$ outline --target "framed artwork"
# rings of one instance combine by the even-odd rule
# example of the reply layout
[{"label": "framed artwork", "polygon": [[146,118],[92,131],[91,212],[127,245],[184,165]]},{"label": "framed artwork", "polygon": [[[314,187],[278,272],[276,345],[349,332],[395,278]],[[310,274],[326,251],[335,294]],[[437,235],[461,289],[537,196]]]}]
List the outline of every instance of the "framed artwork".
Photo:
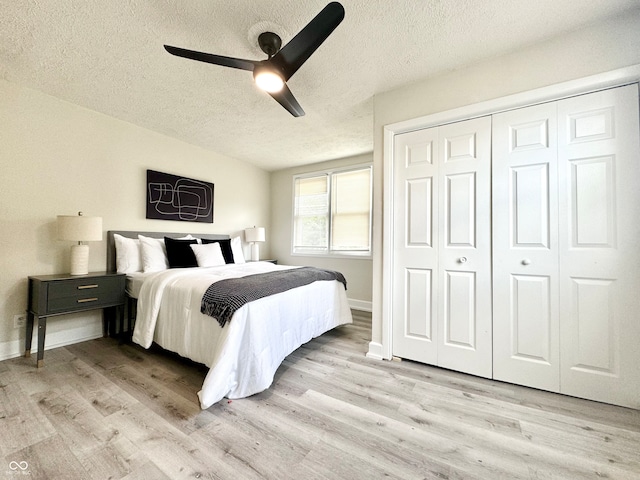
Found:
[{"label": "framed artwork", "polygon": [[213,223],[213,204],[214,184],[212,183],[178,176],[147,169],[147,188],[146,219],[172,220],[192,222]]}]

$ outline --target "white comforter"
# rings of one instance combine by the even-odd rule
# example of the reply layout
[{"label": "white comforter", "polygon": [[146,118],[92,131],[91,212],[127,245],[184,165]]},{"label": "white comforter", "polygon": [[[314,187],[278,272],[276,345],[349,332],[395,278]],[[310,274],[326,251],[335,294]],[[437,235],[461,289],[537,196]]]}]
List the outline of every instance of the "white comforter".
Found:
[{"label": "white comforter", "polygon": [[308,341],[335,327],[352,321],[345,290],[339,281],[319,281],[249,303],[239,309],[225,327],[221,328],[216,319],[200,313],[200,303],[205,290],[217,280],[294,267],[279,266],[266,262],[252,262],[244,264],[204,268],[171,269],[149,275],[140,289],[133,341],[148,349],[154,340],[161,347],[211,367],[198,394],[202,408],[206,409],[223,398],[241,398],[263,391],[271,385],[276,370],[287,355]]}]

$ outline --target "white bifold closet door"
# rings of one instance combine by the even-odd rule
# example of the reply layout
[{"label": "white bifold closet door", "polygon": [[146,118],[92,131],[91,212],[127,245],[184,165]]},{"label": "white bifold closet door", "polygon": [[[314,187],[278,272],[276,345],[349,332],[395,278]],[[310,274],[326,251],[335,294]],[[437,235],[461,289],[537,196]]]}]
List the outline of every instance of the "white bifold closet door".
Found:
[{"label": "white bifold closet door", "polygon": [[631,85],[495,115],[493,123],[493,212],[494,378],[605,402],[640,408],[640,251],[638,247],[640,239],[640,157],[637,85]]},{"label": "white bifold closet door", "polygon": [[559,378],[558,216],[557,108],[555,102],[493,115],[493,289],[494,305],[493,340],[494,378],[505,381],[558,392]]},{"label": "white bifold closet door", "polygon": [[398,356],[490,378],[492,374],[491,335],[491,260],[490,221],[491,121],[490,116],[398,135],[394,139],[394,211],[393,329],[393,354]]},{"label": "white bifold closet door", "polygon": [[562,100],[558,103],[559,133],[558,154],[559,158],[560,264],[560,392],[640,409],[640,140],[638,84]]}]

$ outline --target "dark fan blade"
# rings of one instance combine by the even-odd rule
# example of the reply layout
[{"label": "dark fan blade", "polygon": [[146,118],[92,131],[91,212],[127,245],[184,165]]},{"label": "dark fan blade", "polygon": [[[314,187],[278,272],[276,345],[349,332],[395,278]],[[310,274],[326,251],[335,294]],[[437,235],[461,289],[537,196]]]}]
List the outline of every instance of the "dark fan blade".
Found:
[{"label": "dark fan blade", "polygon": [[185,58],[208,63],[240,69],[244,70],[253,71],[254,66],[257,62],[242,59],[211,54],[184,49],[167,45],[163,46],[170,54]]},{"label": "dark fan blade", "polygon": [[290,90],[286,84],[282,88],[279,92],[272,93],[268,92],[272,97],[286,109],[295,117],[305,116],[305,112],[295,98]]},{"label": "dark fan blade", "polygon": [[341,22],[344,18],[345,12],[341,4],[337,2],[331,2],[312,20],[286,45],[273,57],[268,61],[275,65],[283,72],[285,81],[289,79],[326,39]]}]

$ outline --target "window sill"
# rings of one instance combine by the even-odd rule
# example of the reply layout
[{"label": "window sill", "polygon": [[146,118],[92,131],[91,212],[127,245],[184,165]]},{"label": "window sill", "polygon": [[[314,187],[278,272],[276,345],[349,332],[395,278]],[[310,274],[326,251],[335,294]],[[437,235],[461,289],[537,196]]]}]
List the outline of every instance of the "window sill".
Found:
[{"label": "window sill", "polygon": [[365,260],[372,260],[373,257],[371,253],[353,253],[349,254],[345,253],[332,253],[328,254],[322,253],[299,253],[301,252],[293,253],[292,251],[291,256],[294,257],[308,257],[318,259],[342,259]]}]

